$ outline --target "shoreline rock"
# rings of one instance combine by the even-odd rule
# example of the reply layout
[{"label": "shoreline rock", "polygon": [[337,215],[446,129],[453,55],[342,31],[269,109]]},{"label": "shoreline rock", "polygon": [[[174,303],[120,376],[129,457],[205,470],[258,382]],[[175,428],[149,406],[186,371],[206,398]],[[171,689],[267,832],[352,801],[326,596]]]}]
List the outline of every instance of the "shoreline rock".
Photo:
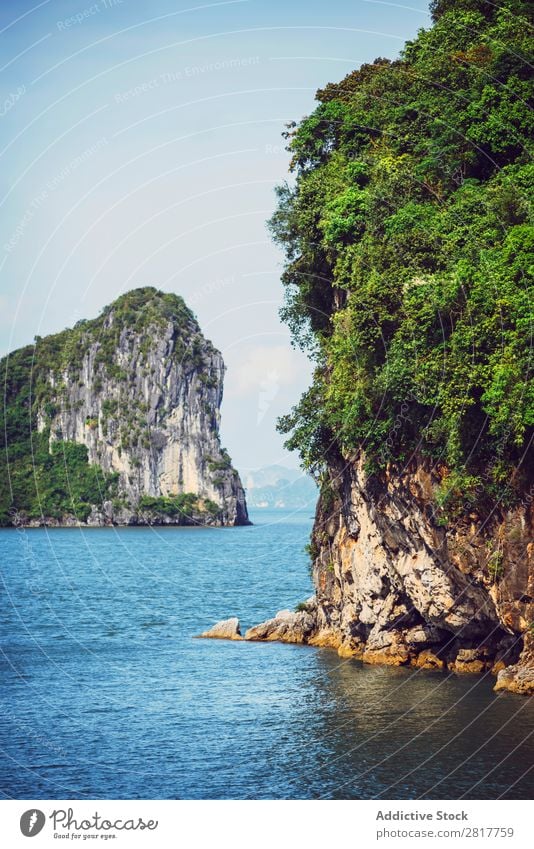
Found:
[{"label": "shoreline rock", "polygon": [[231,617],[231,618],[217,622],[209,629],[200,634],[198,638],[209,639],[221,639],[237,641],[243,640],[243,636],[241,634],[239,618],[235,617]]},{"label": "shoreline rock", "polygon": [[245,634],[245,640],[252,641],[274,641],[299,644],[306,644],[312,635],[316,624],[316,601],[311,599],[301,605],[298,611],[282,610],[276,613],[275,617],[248,629]]},{"label": "shoreline rock", "polygon": [[506,691],[523,695],[530,695],[534,694],[534,634],[530,630],[525,636],[523,650],[516,664],[495,670],[497,674],[497,682],[494,689],[498,692],[501,691]]},{"label": "shoreline rock", "polygon": [[[102,513],[92,514],[87,521],[82,521],[73,516],[66,516],[61,519],[50,517],[42,517],[25,521],[18,518],[16,522],[0,527],[24,530],[40,528],[56,529],[69,528],[81,528],[85,529],[96,528],[153,527],[200,527],[204,528],[211,527],[242,527],[246,524],[229,526],[224,524],[221,519],[204,514],[198,514],[186,518],[180,517],[157,516],[150,519],[143,518],[141,514],[131,511],[121,519],[115,515],[112,520]],[[246,525],[252,526],[252,521],[247,520]]]},{"label": "shoreline rock", "polygon": [[340,657],[356,659],[370,665],[405,666],[448,673],[480,675],[490,672],[498,677],[494,689],[498,692],[506,691],[523,695],[531,695],[534,691],[534,653],[528,640],[518,663],[510,663],[510,654],[503,645],[497,654],[485,645],[472,646],[461,645],[448,633],[431,626],[386,632],[379,631],[365,642],[356,638],[352,640],[343,640],[341,634],[332,629],[321,628],[317,600],[313,597],[299,605],[296,611],[280,610],[275,616],[248,629],[242,637],[238,617],[220,621],[199,636],[203,638],[241,640],[252,642],[277,642],[335,649]]}]

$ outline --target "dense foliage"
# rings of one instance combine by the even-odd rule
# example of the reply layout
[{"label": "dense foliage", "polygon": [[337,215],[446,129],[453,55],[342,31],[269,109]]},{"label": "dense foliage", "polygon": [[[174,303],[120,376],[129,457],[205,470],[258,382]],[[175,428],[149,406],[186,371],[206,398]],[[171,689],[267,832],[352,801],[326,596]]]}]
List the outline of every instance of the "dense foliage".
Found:
[{"label": "dense foliage", "polygon": [[192,523],[200,516],[208,514],[214,518],[219,517],[221,512],[219,505],[209,499],[200,499],[195,493],[181,493],[174,496],[161,496],[157,497],[147,496],[142,496],[139,501],[139,510],[149,521],[165,516],[175,519],[180,518],[186,523]]},{"label": "dense foliage", "polygon": [[283,279],[287,295],[283,314],[298,344],[311,348],[317,362],[313,386],[280,426],[309,469],[320,475],[333,448],[347,457],[364,451],[369,469],[379,474],[389,462],[397,465],[423,453],[434,459],[443,479],[437,498],[445,506],[514,498],[526,484],[526,458],[534,429],[534,398],[532,384],[532,250],[534,239],[528,200],[534,176],[528,150],[532,129],[528,3],[510,0],[495,4],[479,0],[434,0],[434,26],[407,43],[398,61],[379,59],[316,93],[319,104],[313,114],[287,130],[295,181],[278,189],[278,205],[270,228],[288,256]]},{"label": "dense foliage", "polygon": [[[183,331],[175,341],[174,355],[179,357],[185,368],[202,366],[200,327],[180,296],[159,292],[150,286],[125,293],[104,310],[96,320],[78,322],[75,327],[44,338],[36,337],[35,344],[15,351],[0,361],[3,397],[0,407],[0,525],[47,517],[60,519],[68,515],[85,522],[93,506],[118,497],[117,475],[103,472],[99,465],[89,464],[86,446],[64,441],[60,434],[54,433],[54,440],[50,445],[50,426],[61,404],[68,381],[79,381],[82,362],[89,347],[98,343],[93,378],[95,388],[106,377],[120,386],[125,377],[118,362],[117,351],[121,334],[138,333],[149,350],[154,331],[171,321]],[[129,388],[124,384],[122,444],[127,447],[134,438],[147,439],[139,429],[138,420],[144,410],[131,410],[127,402]],[[113,417],[121,405],[109,400],[103,403],[104,426],[107,416]],[[87,419],[87,427],[96,426],[96,420]],[[38,415],[43,425],[38,433]]]}]

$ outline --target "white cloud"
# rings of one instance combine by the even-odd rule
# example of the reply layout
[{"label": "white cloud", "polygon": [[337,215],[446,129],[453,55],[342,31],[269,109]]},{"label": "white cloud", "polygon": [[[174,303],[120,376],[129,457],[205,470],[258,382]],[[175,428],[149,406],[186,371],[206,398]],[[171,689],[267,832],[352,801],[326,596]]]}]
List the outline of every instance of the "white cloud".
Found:
[{"label": "white cloud", "polygon": [[252,348],[245,352],[245,356],[237,366],[233,365],[226,378],[226,386],[227,394],[232,397],[242,397],[254,393],[268,393],[273,399],[281,387],[291,385],[301,376],[301,366],[299,354],[288,345],[260,346]]}]

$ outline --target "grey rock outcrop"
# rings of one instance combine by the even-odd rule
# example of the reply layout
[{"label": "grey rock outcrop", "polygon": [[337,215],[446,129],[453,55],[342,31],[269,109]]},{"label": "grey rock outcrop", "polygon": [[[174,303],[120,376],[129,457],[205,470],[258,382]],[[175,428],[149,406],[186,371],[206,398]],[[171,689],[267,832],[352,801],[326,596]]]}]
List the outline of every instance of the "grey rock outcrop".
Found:
[{"label": "grey rock outcrop", "polygon": [[233,617],[228,619],[219,621],[210,628],[199,635],[200,638],[213,639],[240,640],[243,639],[240,628],[240,623],[238,617]]},{"label": "grey rock outcrop", "polygon": [[275,617],[247,630],[245,634],[245,640],[254,641],[275,641],[295,643],[306,643],[312,635],[316,626],[316,605],[313,599],[302,605],[302,609],[296,611],[284,610],[278,612]]}]

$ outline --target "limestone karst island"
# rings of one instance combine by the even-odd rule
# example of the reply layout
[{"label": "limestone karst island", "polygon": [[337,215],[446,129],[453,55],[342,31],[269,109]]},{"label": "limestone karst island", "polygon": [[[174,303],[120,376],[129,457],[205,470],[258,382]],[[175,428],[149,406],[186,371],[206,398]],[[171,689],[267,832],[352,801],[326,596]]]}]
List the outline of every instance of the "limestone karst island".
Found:
[{"label": "limestone karst island", "polygon": [[173,524],[241,525],[249,523],[243,486],[229,456],[219,442],[219,422],[223,388],[224,366],[221,354],[203,336],[195,318],[180,297],[148,287],[128,292],[103,310],[96,320],[78,322],[75,327],[42,339],[7,356],[0,365],[6,384],[2,427],[0,522],[5,525],[63,525],[83,523],[90,525]]}]

